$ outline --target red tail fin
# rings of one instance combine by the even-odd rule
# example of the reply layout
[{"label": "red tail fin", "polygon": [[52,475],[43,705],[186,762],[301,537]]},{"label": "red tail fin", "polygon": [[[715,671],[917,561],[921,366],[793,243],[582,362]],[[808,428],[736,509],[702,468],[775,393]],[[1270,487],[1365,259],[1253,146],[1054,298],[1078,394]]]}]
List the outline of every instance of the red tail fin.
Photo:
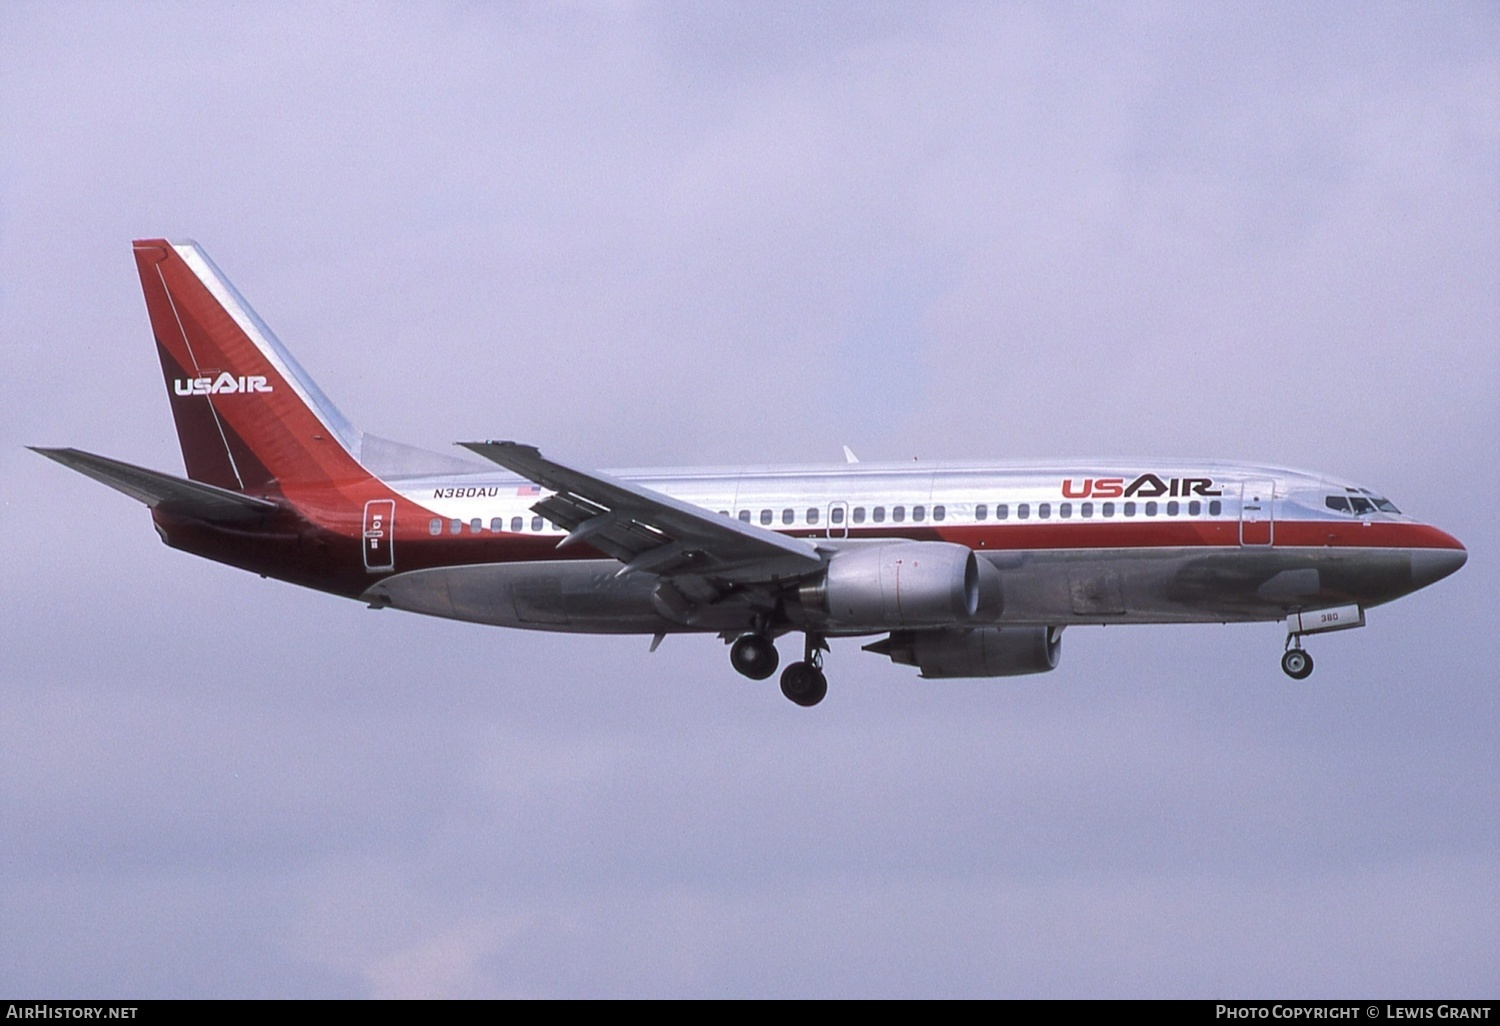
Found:
[{"label": "red tail fin", "polygon": [[135,241],[135,255],[189,478],[246,493],[289,484],[342,483],[369,477],[356,459],[361,434],[343,417],[195,242]]}]

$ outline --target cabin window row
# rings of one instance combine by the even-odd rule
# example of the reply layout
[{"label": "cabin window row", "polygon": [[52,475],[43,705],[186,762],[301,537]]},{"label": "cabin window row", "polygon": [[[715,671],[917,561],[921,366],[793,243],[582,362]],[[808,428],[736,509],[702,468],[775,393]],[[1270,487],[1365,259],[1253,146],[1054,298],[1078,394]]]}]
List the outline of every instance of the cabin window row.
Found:
[{"label": "cabin window row", "polygon": [[[842,505],[835,505],[828,512],[828,522],[833,525],[842,525],[846,518],[846,508]],[[930,510],[924,504],[911,507],[910,513],[912,522],[926,522]],[[758,515],[758,522],[763,526],[773,526],[777,521],[777,512],[770,509],[761,509]],[[818,525],[822,515],[820,507],[810,507],[805,510],[804,522],[809,525]],[[779,514],[779,522],[784,525],[797,524],[797,510],[785,507]],[[937,505],[930,508],[931,519],[935,522],[945,521],[947,516],[946,506]],[[866,518],[866,510],[862,507],[855,507],[848,515],[853,523],[864,523]],[[891,509],[891,521],[905,522],[908,510],[903,505]],[[742,508],[737,515],[739,520],[747,524],[755,522],[756,517],[754,511]],[[885,507],[875,507],[872,512],[873,522],[884,522],[886,518]],[[731,516],[728,510],[719,510],[720,515]]]},{"label": "cabin window row", "polygon": [[[1195,517],[1203,515],[1204,505],[1199,499],[1186,502],[1173,500],[1165,503],[1127,501],[1122,503],[1108,502],[1059,503],[1015,504],[1000,503],[993,506],[993,519],[999,521],[1015,519],[1052,519],[1055,511],[1057,519],[1074,519],[1075,509],[1080,519],[1092,519],[1096,514],[1109,519],[1119,514],[1125,516],[1179,516],[1184,512]],[[888,509],[884,506],[865,507],[857,505],[848,511],[848,520],[854,524],[873,523],[906,523],[910,512],[910,522],[920,523],[928,520],[929,508],[921,504],[908,508],[902,504]],[[779,520],[776,511],[762,508],[757,514],[748,508],[737,513],[738,519],[748,524],[758,521],[762,526],[773,526]],[[845,507],[836,504],[828,512],[828,522],[837,527],[845,522]],[[991,508],[987,503],[974,506],[974,520],[983,522],[991,519]],[[797,523],[797,510],[790,508],[780,510],[779,523],[790,526]],[[803,522],[808,525],[818,525],[822,514],[819,507],[808,507]],[[947,519],[946,506],[936,505],[930,508],[931,521],[941,522]],[[1209,516],[1222,515],[1222,501],[1212,500],[1207,505]],[[728,510],[719,510],[721,516],[731,516]]]},{"label": "cabin window row", "polygon": [[[1164,504],[1166,516],[1179,516],[1185,505],[1188,516],[1202,516],[1203,503],[1197,499],[1184,503],[1173,500],[1163,504],[1153,501],[1097,504],[1097,512],[1104,518],[1116,517],[1117,507],[1124,517],[1138,516],[1138,506],[1143,507],[1144,516],[1156,517]],[[854,524],[906,523],[908,516],[907,506],[898,505],[890,508],[875,506],[869,509],[859,505],[848,511],[848,520]],[[522,533],[528,527],[533,533],[556,527],[534,514],[528,521],[519,515],[509,518],[509,533]],[[841,504],[829,509],[828,520],[833,527],[845,524],[846,510]],[[1000,522],[1012,518],[1011,504],[1000,503],[993,506],[993,519]],[[910,522],[919,523],[927,521],[929,510],[924,504],[910,507]],[[1035,505],[1035,518],[1045,520],[1053,518],[1054,504],[1043,502]],[[1014,508],[1014,518],[1018,520],[1032,519],[1032,503],[1017,503]],[[1096,503],[1083,501],[1077,509],[1080,519],[1092,519],[1096,512]],[[1073,519],[1074,503],[1063,502],[1056,505],[1057,519]],[[974,520],[982,522],[990,519],[991,509],[987,503],[974,506]],[[807,507],[804,523],[817,526],[822,514],[819,507]],[[761,526],[772,526],[777,518],[774,510],[761,509],[758,518]],[[780,524],[791,525],[797,522],[796,509],[786,508],[780,511]],[[945,505],[935,505],[930,508],[931,521],[944,522],[947,514]],[[459,518],[446,521],[448,533],[458,535],[463,533],[465,522]],[[433,517],[429,523],[429,533],[436,537],[444,532],[445,520]],[[505,518],[495,517],[489,521],[488,531],[495,533],[507,531]],[[470,533],[479,534],[485,530],[482,518],[474,518],[467,522]],[[1208,515],[1219,516],[1223,511],[1219,499],[1208,502]],[[739,510],[738,519],[748,524],[753,522],[752,510]],[[728,510],[720,510],[720,515],[729,516]]]},{"label": "cabin window row", "polygon": [[[555,525],[545,521],[543,517],[535,515],[529,518],[529,529],[533,532],[540,532],[545,529],[555,529]],[[522,533],[528,526],[526,518],[519,516],[512,516],[509,522],[509,533]],[[466,522],[458,518],[447,521],[447,532],[455,536],[463,533]],[[432,518],[429,522],[429,533],[434,536],[443,535],[445,522],[442,518]],[[507,531],[505,518],[495,517],[489,521],[488,531],[495,533]],[[467,522],[470,533],[479,534],[485,530],[484,521],[480,518],[473,518]]]},{"label": "cabin window row", "polygon": [[[1076,510],[1081,519],[1092,519],[1096,513],[1103,518],[1114,518],[1118,512],[1125,517],[1133,517],[1143,513],[1147,518],[1160,515],[1179,516],[1185,511],[1187,515],[1197,517],[1203,515],[1204,505],[1200,499],[1183,502],[1174,499],[1163,504],[1153,500],[1140,503],[1134,501],[1093,503],[1083,501]],[[1014,509],[1014,519],[1029,520],[1033,515],[1032,503],[1017,503]],[[1037,519],[1051,519],[1054,511],[1053,503],[1044,502],[1036,504],[1035,513]],[[1057,519],[1072,519],[1074,515],[1074,503],[1063,502],[1056,505]],[[1001,521],[1011,519],[1012,510],[1009,504],[1001,503],[994,506],[994,520]],[[1208,515],[1216,517],[1222,515],[1222,501],[1215,499],[1207,504]],[[982,521],[988,519],[989,510],[985,504],[975,506],[975,520]]]}]

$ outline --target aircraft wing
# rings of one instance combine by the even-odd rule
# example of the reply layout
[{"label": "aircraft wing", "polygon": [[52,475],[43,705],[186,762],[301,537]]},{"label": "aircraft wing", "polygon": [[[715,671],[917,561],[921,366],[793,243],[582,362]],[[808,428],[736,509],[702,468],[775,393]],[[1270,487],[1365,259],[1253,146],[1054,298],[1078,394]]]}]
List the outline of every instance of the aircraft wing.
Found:
[{"label": "aircraft wing", "polygon": [[803,539],[791,538],[729,518],[658,492],[595,472],[581,470],[544,458],[536,447],[507,441],[459,444],[554,493],[535,504],[531,509],[571,532],[558,547],[585,542],[626,564],[620,573],[647,572],[664,576],[689,575],[742,584],[802,576],[822,568],[824,560],[814,544]]},{"label": "aircraft wing", "polygon": [[275,503],[204,483],[185,479],[72,448],[52,448],[30,447],[33,451],[111,487],[150,507],[214,522],[227,522],[251,520],[276,511],[278,507]]}]

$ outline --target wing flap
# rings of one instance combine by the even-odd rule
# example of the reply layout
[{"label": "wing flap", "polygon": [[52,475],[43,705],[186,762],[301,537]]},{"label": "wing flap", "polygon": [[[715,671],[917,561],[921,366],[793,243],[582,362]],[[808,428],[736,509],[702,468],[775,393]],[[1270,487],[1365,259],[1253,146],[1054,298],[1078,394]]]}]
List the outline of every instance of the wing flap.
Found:
[{"label": "wing flap", "polygon": [[[596,472],[580,470],[543,457],[536,447],[512,442],[459,443],[474,452],[554,493],[538,502],[533,509],[571,532],[562,544],[576,543],[586,537],[588,543],[627,564],[621,572],[653,572],[664,576],[690,569],[693,573],[732,582],[754,582],[805,575],[823,567],[823,560],[815,545],[725,517],[645,487]],[[584,528],[583,537],[573,537]]]},{"label": "wing flap", "polygon": [[276,503],[246,495],[206,483],[193,481],[72,448],[29,447],[35,452],[83,474],[153,508],[210,521],[231,522],[258,519],[279,509]]}]

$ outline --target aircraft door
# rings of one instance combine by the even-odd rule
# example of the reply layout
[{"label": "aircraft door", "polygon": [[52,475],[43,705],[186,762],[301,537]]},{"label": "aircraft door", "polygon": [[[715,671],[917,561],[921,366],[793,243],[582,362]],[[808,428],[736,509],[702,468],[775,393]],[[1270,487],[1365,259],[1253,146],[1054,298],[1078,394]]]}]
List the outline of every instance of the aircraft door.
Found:
[{"label": "aircraft door", "polygon": [[394,513],[394,500],[367,500],[364,509],[362,540],[363,560],[367,572],[383,572],[394,570],[393,541]]},{"label": "aircraft door", "polygon": [[826,533],[828,538],[848,538],[848,504],[844,501],[834,501],[829,504],[827,511],[827,518]]},{"label": "aircraft door", "polygon": [[1274,506],[1275,484],[1269,480],[1246,480],[1241,487],[1240,522],[1240,545],[1245,546],[1269,546],[1273,544],[1274,526]]}]

